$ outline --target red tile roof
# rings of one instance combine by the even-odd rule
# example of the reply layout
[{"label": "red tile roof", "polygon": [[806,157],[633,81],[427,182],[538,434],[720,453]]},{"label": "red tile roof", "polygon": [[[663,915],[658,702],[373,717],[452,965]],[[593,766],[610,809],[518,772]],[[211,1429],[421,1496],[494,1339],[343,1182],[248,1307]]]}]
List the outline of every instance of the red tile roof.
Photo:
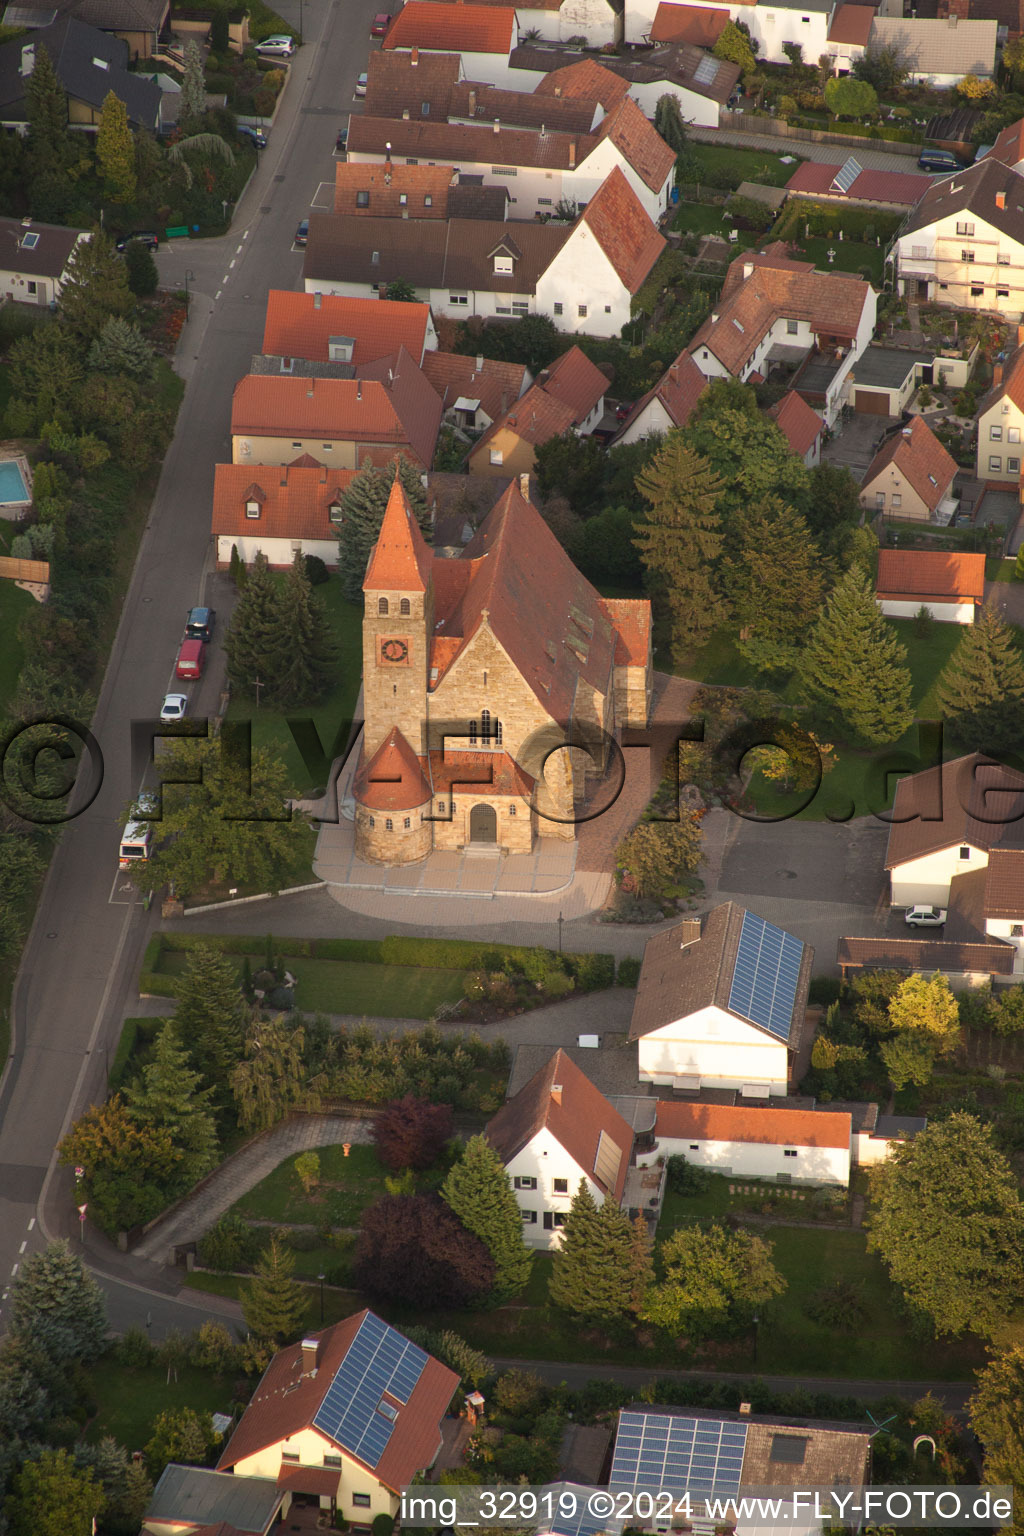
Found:
[{"label": "red tile roof", "polygon": [[646,666],[650,657],[651,615],[650,603],[646,600],[603,598],[603,606],[616,631],[615,664],[622,666]]},{"label": "red tile roof", "polygon": [[537,384],[549,395],[560,401],[572,410],[575,423],[582,423],[608,391],[608,378],[587,356],[579,347],[574,345],[538,375]]},{"label": "red tile roof", "polygon": [[511,405],[505,415],[495,421],[473,447],[473,458],[477,457],[499,432],[512,432],[523,441],[538,446],[582,423],[596,406],[607,391],[608,379],[577,346],[573,346],[540,374],[532,387]]},{"label": "red tile roof", "polygon": [[599,138],[609,138],[636,173],[652,191],[660,191],[675,168],[676,153],[657,132],[653,125],[632,97],[626,96],[616,109],[610,111],[597,130]]},{"label": "red tile roof", "polygon": [[527,372],[523,365],[468,355],[428,351],[424,356],[422,368],[425,376],[441,399],[444,410],[450,409],[458,398],[478,399],[482,410],[492,421],[505,412],[521,395]]},{"label": "red tile roof", "polygon": [[990,850],[988,866],[985,872],[983,910],[986,917],[1001,917],[1021,921],[1024,917],[1024,849],[1002,849],[997,847]]},{"label": "red tile roof", "polygon": [[985,158],[998,161],[1007,166],[1014,167],[1024,159],[1024,118],[1005,127],[998,135],[992,147]]},{"label": "red tile roof", "polygon": [[891,465],[904,477],[929,509],[934,511],[948,491],[957,470],[956,462],[922,417],[914,416],[908,426],[895,431],[879,450],[868,469],[862,483],[861,496],[870,494],[870,487],[877,477]]},{"label": "red tile roof", "polygon": [[1019,842],[1024,819],[1024,774],[974,753],[945,763],[938,769],[929,769],[903,778],[897,783],[884,868],[890,870],[928,854],[963,843],[985,851],[998,844]]},{"label": "red tile roof", "polygon": [[297,357],[324,362],[329,360],[329,338],[350,336],[355,342],[352,361],[356,367],[397,353],[403,345],[416,363],[421,360],[431,324],[429,304],[274,290],[268,294],[262,353]]},{"label": "red tile roof", "polygon": [[787,439],[792,452],[802,458],[807,454],[824,428],[824,420],[794,391],[790,389],[784,397],[768,410],[767,414],[774,420]]},{"label": "red tile roof", "polygon": [[452,92],[461,75],[461,56],[457,53],[410,52],[374,50],[369,53],[367,91],[363,109],[368,115],[400,118],[404,110],[415,116],[421,115],[423,101],[429,101],[431,115],[447,118]]},{"label": "red tile roof", "polygon": [[729,20],[729,12],[726,8],[696,6],[668,3],[660,1],[649,35],[654,42],[684,42],[709,49],[713,48]]},{"label": "red tile roof", "polygon": [[408,0],[395,17],[382,44],[384,50],[417,46],[427,51],[452,51],[460,53],[491,53],[508,55],[516,40],[516,13],[513,7],[454,3],[449,0]]},{"label": "red tile roof", "polygon": [[624,434],[656,397],[659,401],[675,427],[684,427],[689,419],[701,395],[710,382],[700,371],[688,350],[684,349],[664,373],[656,386],[637,402],[618,435]]},{"label": "red tile roof", "polygon": [[[559,1049],[522,1089],[502,1107],[485,1128],[486,1137],[506,1165],[544,1128],[549,1132],[587,1176],[618,1203],[622,1196],[633,1144],[633,1130],[566,1053]],[[620,1155],[614,1185],[608,1187],[595,1173],[595,1162],[602,1133],[619,1147]]]},{"label": "red tile roof", "polygon": [[[278,466],[220,464],[216,466],[212,510],[212,537],[239,536],[295,540],[324,540],[331,537],[337,525],[331,518],[330,511],[355,476],[356,471],[323,467],[304,454],[309,463]],[[260,517],[251,519],[246,513],[246,503],[253,500],[260,502]]]},{"label": "red tile roof", "polygon": [[424,773],[423,761],[413,750],[403,733],[395,726],[368,761],[363,757],[354,781],[353,792],[357,801],[371,811],[411,811],[428,804],[432,797],[431,787]]},{"label": "red tile roof", "polygon": [[582,98],[596,101],[608,112],[628,95],[629,83],[591,58],[547,73],[535,87],[534,94]]},{"label": "red tile roof", "polygon": [[841,4],[834,13],[828,34],[828,41],[842,44],[866,46],[877,7],[873,5]]},{"label": "red tile roof", "polygon": [[994,387],[985,395],[979,407],[979,414],[984,414],[993,404],[1002,399],[1007,399],[1013,402],[1020,410],[1024,411],[1024,346],[1018,346],[1013,352],[1004,366],[1002,382]]},{"label": "red tile roof", "polygon": [[[528,128],[472,124],[417,119],[376,118],[363,114],[351,118],[348,142],[349,154],[386,155],[386,145],[390,142],[394,156],[430,157],[459,164],[495,164],[564,171],[579,166],[600,141],[595,135],[550,131],[543,134]],[[443,0],[429,0],[433,7]]]},{"label": "red tile roof", "polygon": [[805,1111],[778,1108],[658,1101],[655,1134],[657,1139],[727,1141],[752,1144],[841,1149],[850,1150],[853,1123],[849,1112]]},{"label": "red tile roof", "polygon": [[408,591],[425,592],[430,578],[432,557],[400,480],[396,473],[378,538],[371,557],[363,584],[363,591]]},{"label": "red tile roof", "polygon": [[323,1467],[308,1467],[292,1465],[282,1465],[277,1478],[278,1489],[287,1489],[296,1493],[324,1495],[333,1498],[337,1497],[342,1474],[340,1470]]},{"label": "red tile roof", "polygon": [[635,295],[668,243],[654,225],[620,169],[615,167],[589,202],[579,220],[591,230],[626,289]]},{"label": "red tile roof", "polygon": [[918,173],[877,170],[862,170],[844,194],[835,185],[835,179],[843,167],[839,164],[829,164],[807,161],[799,166],[787,183],[786,190],[793,195],[800,193],[853,201],[889,203],[912,208],[919,202],[931,183],[931,178]]},{"label": "red tile roof", "polygon": [[430,780],[435,794],[462,791],[475,784],[485,788],[488,795],[505,796],[531,802],[536,781],[518,765],[513,758],[503,752],[473,752],[449,749],[429,751],[428,762]]},{"label": "red tile roof", "polygon": [[441,165],[365,164],[348,161],[338,161],[335,172],[334,212],[356,217],[379,217],[445,219],[448,213],[448,192],[457,179],[456,167]]},{"label": "red tile roof", "polygon": [[937,600],[980,603],[984,601],[985,557],[983,553],[883,549],[879,551],[876,590],[877,598],[929,598]]},{"label": "red tile roof", "polygon": [[[302,1431],[309,1429],[367,1313],[366,1309],[312,1336],[320,1341],[317,1375],[303,1374],[302,1346],[295,1344],[280,1350],[270,1363],[218,1463],[218,1470],[230,1468],[248,1457]],[[397,1491],[430,1465],[440,1441],[440,1425],[460,1381],[456,1374],[430,1356],[406,1405],[399,1405],[393,1431],[377,1465],[367,1471],[392,1491]],[[335,1444],[328,1435],[323,1435],[325,1447]]]},{"label": "red tile roof", "polygon": [[603,115],[603,108],[594,98],[541,96],[527,91],[502,88],[479,82],[463,80],[451,90],[448,115],[451,120],[463,119],[491,123],[497,118],[502,124],[586,134],[592,132]]}]

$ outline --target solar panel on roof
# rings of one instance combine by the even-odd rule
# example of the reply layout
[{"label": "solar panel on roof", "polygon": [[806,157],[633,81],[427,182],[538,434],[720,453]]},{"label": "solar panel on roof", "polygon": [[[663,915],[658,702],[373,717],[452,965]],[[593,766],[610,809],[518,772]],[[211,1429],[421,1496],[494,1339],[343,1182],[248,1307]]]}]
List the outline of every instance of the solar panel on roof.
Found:
[{"label": "solar panel on roof", "polygon": [[337,1443],[370,1466],[375,1468],[385,1450],[399,1415],[392,1405],[384,1404],[388,1412],[381,1411],[385,1392],[402,1404],[409,1402],[429,1356],[372,1313],[368,1313],[362,1322],[312,1422]]},{"label": "solar panel on roof", "polygon": [[731,1011],[764,1028],[781,1040],[789,1039],[804,946],[801,942],[783,930],[745,910],[743,918],[728,1004]]},{"label": "solar panel on roof", "polygon": [[748,1425],[716,1419],[697,1419],[690,1416],[621,1412],[609,1483],[610,1488],[662,1488],[675,1494],[688,1490],[697,1495],[722,1495],[738,1492]]},{"label": "solar panel on roof", "polygon": [[694,81],[704,84],[711,84],[716,78],[719,68],[719,61],[709,54],[701,59],[694,73]]},{"label": "solar panel on roof", "polygon": [[844,194],[848,193],[854,182],[861,173],[862,168],[857,160],[850,156],[835,177],[832,185]]}]

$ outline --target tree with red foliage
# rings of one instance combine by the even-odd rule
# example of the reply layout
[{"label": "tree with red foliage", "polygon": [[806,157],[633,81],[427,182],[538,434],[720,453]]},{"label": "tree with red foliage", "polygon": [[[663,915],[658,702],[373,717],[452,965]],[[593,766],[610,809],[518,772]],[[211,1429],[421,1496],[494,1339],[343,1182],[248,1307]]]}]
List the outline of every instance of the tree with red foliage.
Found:
[{"label": "tree with red foliage", "polygon": [[386,1196],[377,1200],[363,1212],[355,1256],[354,1275],[357,1288],[380,1298],[426,1308],[466,1307],[480,1301],[490,1292],[494,1281],[494,1261],[484,1243],[466,1229],[444,1201],[435,1195]]},{"label": "tree with red foliage", "polygon": [[385,1106],[375,1123],[374,1134],[377,1154],[381,1162],[392,1171],[408,1169],[423,1171],[436,1165],[453,1133],[453,1120],[451,1106],[431,1104],[410,1094]]}]

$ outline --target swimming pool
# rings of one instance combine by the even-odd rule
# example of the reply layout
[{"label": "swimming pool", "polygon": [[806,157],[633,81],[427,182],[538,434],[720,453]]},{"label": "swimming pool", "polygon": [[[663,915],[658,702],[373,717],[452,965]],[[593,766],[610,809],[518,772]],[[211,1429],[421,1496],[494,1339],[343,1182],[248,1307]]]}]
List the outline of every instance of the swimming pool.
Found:
[{"label": "swimming pool", "polygon": [[0,461],[0,504],[27,504],[31,499],[19,462],[13,459]]}]

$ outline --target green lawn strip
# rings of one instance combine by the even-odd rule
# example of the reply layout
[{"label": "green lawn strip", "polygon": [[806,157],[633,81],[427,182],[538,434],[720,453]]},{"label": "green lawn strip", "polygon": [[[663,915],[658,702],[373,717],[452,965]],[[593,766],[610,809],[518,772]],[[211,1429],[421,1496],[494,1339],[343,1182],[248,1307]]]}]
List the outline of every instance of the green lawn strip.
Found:
[{"label": "green lawn strip", "polygon": [[[342,723],[351,720],[360,687],[362,660],[362,606],[344,599],[339,578],[333,574],[329,581],[314,589],[327,611],[338,647],[338,686],[316,707],[289,711],[289,717],[312,720],[325,754],[327,764],[344,749],[345,741],[336,739]],[[284,761],[290,782],[296,794],[301,797],[326,786],[326,771],[311,775],[282,714],[267,708],[257,709],[251,701],[236,700],[228,708],[228,719],[251,719],[253,746],[265,746]]]},{"label": "green lawn strip", "polygon": [[233,1205],[230,1212],[251,1219],[292,1223],[328,1224],[334,1227],[357,1226],[363,1209],[374,1200],[385,1193],[386,1170],[370,1145],[353,1144],[347,1158],[341,1145],[329,1145],[317,1149],[320,1160],[320,1179],[318,1187],[307,1196],[294,1169],[295,1158],[289,1158]]},{"label": "green lawn strip", "polygon": [[[883,272],[884,249],[874,244],[843,240],[811,237],[797,242],[796,258],[811,261],[821,271],[840,271],[862,275],[861,268],[870,269],[872,281],[880,286]],[[828,256],[829,250],[835,253],[831,262]]]},{"label": "green lawn strip", "polygon": [[1016,566],[1016,559],[1004,559],[997,557],[990,557],[986,559],[985,574],[986,580],[995,582],[1008,583],[1015,580]]},{"label": "green lawn strip", "polygon": [[[779,156],[762,151],[700,143],[692,145],[695,161],[699,161],[705,176],[713,174],[716,182],[728,178],[728,184],[733,190],[743,181],[756,181],[768,185],[785,186],[802,161],[796,156],[791,164],[783,164]],[[701,180],[688,171],[687,179]]]},{"label": "green lawn strip", "polygon": [[[464,971],[327,960],[285,958],[283,963],[296,980],[298,1000],[305,1011],[429,1020],[441,1003],[456,1002],[464,995]],[[183,952],[163,952],[157,974],[177,975],[184,971],[188,956]],[[250,960],[252,970],[258,970],[262,959],[263,948],[255,940]]]},{"label": "green lawn strip", "polygon": [[168,1384],[166,1368],[155,1366],[127,1369],[109,1354],[88,1369],[89,1391],[98,1405],[98,1412],[86,1429],[86,1437],[94,1443],[109,1434],[130,1451],[143,1449],[151,1437],[153,1422],[164,1411],[190,1407],[199,1411],[230,1412],[233,1395],[232,1381],[192,1367],[183,1367]]},{"label": "green lawn strip", "polygon": [[935,695],[936,686],[940,675],[962,637],[961,625],[936,622],[929,626],[928,634],[922,638],[916,631],[916,621],[912,619],[891,619],[891,623],[906,650],[913,681],[913,701],[916,719],[940,718],[942,712]]},{"label": "green lawn strip", "polygon": [[681,201],[673,221],[673,228],[684,233],[713,234],[725,239],[733,221],[723,205],[707,204]]}]

